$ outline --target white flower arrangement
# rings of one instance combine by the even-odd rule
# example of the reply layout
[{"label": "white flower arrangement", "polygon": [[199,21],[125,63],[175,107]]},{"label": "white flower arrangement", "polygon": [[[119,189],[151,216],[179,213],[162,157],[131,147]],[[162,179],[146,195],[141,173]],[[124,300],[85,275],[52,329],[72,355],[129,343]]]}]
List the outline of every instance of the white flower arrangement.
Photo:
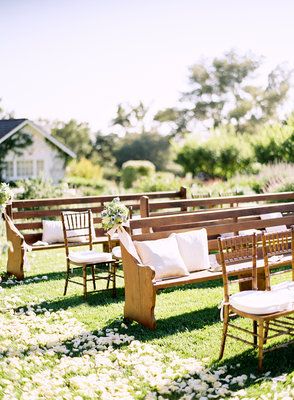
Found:
[{"label": "white flower arrangement", "polygon": [[120,201],[119,197],[115,197],[111,202],[106,205],[104,209],[101,213],[102,221],[102,225],[104,229],[108,231],[109,230],[115,226],[117,226],[122,225],[122,224],[127,222],[129,215],[129,209],[122,203]]},{"label": "white flower arrangement", "polygon": [[7,202],[12,199],[12,192],[8,184],[7,184],[3,182],[0,185],[0,210],[4,207]]}]

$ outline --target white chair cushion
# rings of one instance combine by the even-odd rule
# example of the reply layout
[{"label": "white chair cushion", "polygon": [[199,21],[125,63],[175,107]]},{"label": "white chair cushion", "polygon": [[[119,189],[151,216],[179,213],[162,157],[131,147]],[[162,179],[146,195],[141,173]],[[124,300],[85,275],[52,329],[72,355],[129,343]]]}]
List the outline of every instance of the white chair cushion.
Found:
[{"label": "white chair cushion", "polygon": [[69,260],[78,263],[99,263],[108,262],[112,260],[112,256],[111,253],[99,252],[98,252],[91,250],[87,250],[83,251],[78,251],[70,252],[69,255]]},{"label": "white chair cushion", "polygon": [[286,289],[292,291],[294,296],[294,281],[286,281],[272,286],[271,285],[271,290],[275,291],[276,290]]},{"label": "white chair cushion", "polygon": [[208,250],[208,246],[207,233],[206,229],[200,229],[198,230],[180,233],[175,233],[171,235],[176,238],[179,250],[182,257],[184,261],[185,265],[189,272],[207,269],[211,268],[210,267],[210,263]]},{"label": "white chair cushion", "polygon": [[179,276],[183,276],[190,275],[181,256],[178,247],[177,241],[175,237],[170,237],[162,239],[156,240],[144,241],[140,242],[138,241],[134,241],[134,244],[143,264],[148,265],[154,267],[155,271],[155,279],[161,279]]},{"label": "white chair cushion", "polygon": [[64,241],[64,237],[63,233],[62,222],[60,221],[42,220],[43,230],[42,238],[42,242],[46,242],[50,244],[55,243],[63,243]]},{"label": "white chair cushion", "polygon": [[121,251],[121,250],[120,246],[115,246],[112,250],[112,254],[115,258],[120,259],[122,258]]},{"label": "white chair cushion", "polygon": [[[273,213],[261,214],[260,216],[261,220],[273,219],[278,218],[282,218],[283,216],[281,212],[275,212]],[[287,226],[285,225],[281,225],[279,226],[267,227],[265,228],[266,232],[271,233],[279,232],[287,230]]]},{"label": "white chair cushion", "polygon": [[230,304],[235,308],[240,311],[247,313],[259,315],[268,314],[289,310],[293,309],[294,305],[294,292],[292,295],[289,290],[285,289],[273,291],[254,291],[252,290],[239,292],[230,296]]}]

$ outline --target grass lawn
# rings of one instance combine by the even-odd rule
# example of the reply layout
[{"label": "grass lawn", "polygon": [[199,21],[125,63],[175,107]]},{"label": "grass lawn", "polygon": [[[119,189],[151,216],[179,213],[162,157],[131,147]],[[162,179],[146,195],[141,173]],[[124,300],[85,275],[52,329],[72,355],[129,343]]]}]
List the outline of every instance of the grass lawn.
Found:
[{"label": "grass lawn", "polygon": [[[228,339],[224,360],[217,362],[220,343],[222,325],[220,321],[218,306],[222,299],[222,286],[220,281],[165,290],[158,295],[156,309],[157,331],[150,331],[135,323],[125,326],[122,319],[124,300],[123,280],[118,278],[118,299],[111,299],[111,293],[106,290],[89,295],[87,303],[83,299],[81,286],[69,284],[67,296],[63,296],[65,261],[64,249],[29,253],[30,269],[23,284],[2,284],[0,295],[0,399],[73,399],[78,400],[95,398],[110,399],[114,398],[127,399],[179,399],[240,398],[294,399],[294,345],[265,354],[263,375],[257,374],[257,354],[253,349],[241,343]],[[1,257],[0,270],[5,271],[5,256]],[[100,288],[105,288],[105,281],[99,281]]]}]

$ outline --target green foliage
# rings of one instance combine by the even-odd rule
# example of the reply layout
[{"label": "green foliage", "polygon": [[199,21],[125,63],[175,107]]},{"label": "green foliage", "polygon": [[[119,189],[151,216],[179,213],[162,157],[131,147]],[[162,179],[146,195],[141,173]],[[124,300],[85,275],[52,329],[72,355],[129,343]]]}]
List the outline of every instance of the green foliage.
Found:
[{"label": "green foliage", "polygon": [[17,187],[22,190],[17,194],[17,199],[22,199],[20,200],[29,199],[52,198],[63,197],[64,185],[54,185],[51,180],[46,180],[43,178],[35,178],[33,179],[29,179],[21,180],[16,182]]},{"label": "green foliage", "polygon": [[164,169],[170,159],[171,154],[170,149],[169,137],[163,136],[158,133],[154,132],[152,133],[132,134],[128,134],[123,138],[120,141],[117,148],[114,153],[117,165],[120,168],[125,161],[132,160],[148,160],[154,164],[158,170]]},{"label": "green foliage", "polygon": [[218,58],[214,58],[211,62],[201,61],[190,68],[189,75],[190,89],[182,95],[183,108],[170,108],[159,112],[156,116],[157,120],[163,122],[172,122],[177,126],[173,128],[174,133],[184,132],[193,130],[194,125],[200,121],[208,128],[231,124],[235,126],[238,132],[254,132],[257,125],[277,119],[277,108],[284,103],[290,86],[289,81],[292,74],[278,65],[268,76],[266,87],[261,87],[254,82],[257,71],[261,64],[260,60],[256,57],[251,55],[238,55],[235,51],[231,51]]},{"label": "green foliage", "polygon": [[110,184],[109,182],[104,180],[90,179],[79,177],[71,176],[73,177],[70,177],[66,178],[66,184],[67,184],[69,188],[78,189],[81,194],[81,195],[86,196],[98,195],[106,192],[107,194],[110,192],[108,192]]},{"label": "green foliage", "polygon": [[92,179],[101,180],[103,176],[103,169],[98,165],[94,165],[90,160],[83,158],[79,159],[81,160],[72,160],[69,164],[67,168],[67,176],[72,177],[76,177],[88,179]]},{"label": "green foliage", "polygon": [[129,160],[122,165],[122,175],[121,175],[124,186],[127,189],[131,187],[132,187],[133,182],[134,182],[140,177],[146,176],[150,176],[155,173],[155,166],[150,161],[144,160]]},{"label": "green foliage", "polygon": [[187,141],[180,149],[178,153],[175,161],[181,165],[186,173],[192,173],[193,176],[198,176],[205,179],[214,178],[229,179],[239,172],[250,172],[252,169],[253,155],[251,147],[246,137],[238,135],[233,131],[216,131],[207,141],[203,143]]},{"label": "green foliage", "polygon": [[168,172],[158,172],[150,176],[146,176],[139,179],[134,183],[133,188],[135,192],[148,192],[159,191],[178,190],[180,186],[185,186],[186,182],[182,178],[176,177],[172,173]]},{"label": "green foliage", "polygon": [[90,136],[90,129],[87,123],[78,123],[76,120],[72,119],[66,123],[62,122],[58,122],[52,129],[51,134],[55,137],[61,142],[65,144],[71,150],[76,153],[78,159],[89,156],[90,152],[91,154],[92,146]]},{"label": "green foliage", "polygon": [[0,212],[3,205],[4,207],[5,205],[8,201],[12,199],[13,195],[11,190],[8,184],[1,182],[0,185]]},{"label": "green foliage", "polygon": [[294,162],[294,127],[287,125],[276,124],[274,125],[267,125],[260,129],[254,137],[253,147],[254,149],[257,161],[263,164],[278,162]]}]

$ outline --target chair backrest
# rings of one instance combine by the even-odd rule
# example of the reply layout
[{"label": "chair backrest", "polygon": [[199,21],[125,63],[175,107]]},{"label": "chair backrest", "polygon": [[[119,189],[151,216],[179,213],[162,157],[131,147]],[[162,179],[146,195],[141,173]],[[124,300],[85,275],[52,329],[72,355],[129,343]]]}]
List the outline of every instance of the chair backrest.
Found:
[{"label": "chair backrest", "polygon": [[[227,303],[229,300],[229,283],[239,283],[247,281],[252,281],[252,289],[257,289],[257,273],[256,269],[257,249],[257,245],[256,234],[251,234],[253,235],[236,236],[228,238],[218,238],[219,254],[222,268],[224,292],[224,299]],[[230,264],[235,266],[237,264],[244,264],[244,268],[252,267],[252,273],[251,277],[239,278],[232,281],[229,280],[229,276],[230,272],[229,268]]]},{"label": "chair backrest", "polygon": [[63,212],[61,213],[63,229],[65,245],[66,252],[67,256],[69,251],[68,249],[71,243],[75,243],[88,244],[91,251],[93,247],[93,239],[95,235],[92,213],[91,210],[82,211],[82,212]]},{"label": "chair backrest", "polygon": [[262,236],[263,252],[265,267],[266,289],[269,290],[271,289],[270,282],[270,277],[274,275],[290,272],[286,269],[271,273],[270,266],[274,267],[275,266],[279,267],[282,261],[284,256],[291,256],[291,261],[288,262],[292,267],[292,279],[294,282],[294,226],[293,228],[275,232],[267,233],[263,232]]}]

